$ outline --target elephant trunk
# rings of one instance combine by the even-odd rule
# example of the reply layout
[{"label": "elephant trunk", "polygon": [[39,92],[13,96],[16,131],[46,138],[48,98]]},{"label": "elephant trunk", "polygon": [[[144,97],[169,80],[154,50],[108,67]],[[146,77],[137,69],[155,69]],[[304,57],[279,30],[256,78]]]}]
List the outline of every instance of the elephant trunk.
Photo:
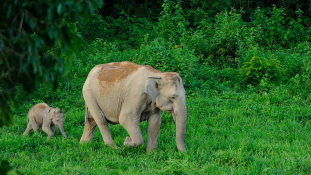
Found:
[{"label": "elephant trunk", "polygon": [[64,131],[63,126],[64,125],[60,124],[56,126],[60,129],[60,130],[65,139],[67,139],[67,137]]},{"label": "elephant trunk", "polygon": [[187,112],[185,102],[182,102],[182,104],[175,105],[174,108],[173,117],[175,121],[176,125],[176,141],[177,147],[179,151],[186,151],[186,149],[184,145],[184,137],[186,128]]}]

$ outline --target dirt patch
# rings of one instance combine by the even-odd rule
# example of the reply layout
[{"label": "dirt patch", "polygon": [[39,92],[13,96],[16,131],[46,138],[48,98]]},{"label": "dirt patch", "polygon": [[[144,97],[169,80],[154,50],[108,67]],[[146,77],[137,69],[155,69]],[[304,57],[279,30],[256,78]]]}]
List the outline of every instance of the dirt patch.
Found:
[{"label": "dirt patch", "polygon": [[101,66],[103,64],[99,65],[96,65],[89,73],[87,77],[88,78],[91,76],[96,69],[96,68]]},{"label": "dirt patch", "polygon": [[117,63],[102,64],[98,73],[98,79],[100,82],[113,83],[121,80],[126,78],[127,77],[141,66],[134,63],[128,62],[115,62]]}]

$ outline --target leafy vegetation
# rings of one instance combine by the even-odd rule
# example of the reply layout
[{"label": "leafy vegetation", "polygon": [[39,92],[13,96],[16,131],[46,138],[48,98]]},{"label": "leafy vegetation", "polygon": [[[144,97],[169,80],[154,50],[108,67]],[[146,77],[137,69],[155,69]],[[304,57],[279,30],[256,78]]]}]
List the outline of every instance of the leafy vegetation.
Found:
[{"label": "leafy vegetation", "polygon": [[[311,143],[310,139],[311,127],[311,95],[311,35],[310,6],[310,2],[289,0],[277,1],[273,5],[268,1],[203,1],[199,0],[175,1],[138,1],[118,0],[105,2],[105,6],[90,17],[90,21],[83,24],[72,21],[66,24],[74,28],[82,37],[85,42],[80,48],[74,63],[67,65],[67,74],[57,80],[58,87],[54,92],[52,84],[47,86],[39,82],[35,83],[38,89],[30,95],[19,85],[13,98],[18,103],[10,103],[10,109],[14,112],[14,126],[0,128],[0,160],[8,159],[14,169],[26,174],[120,174],[124,173],[143,174],[242,174],[311,174]],[[175,143],[175,127],[172,117],[164,112],[157,150],[151,153],[145,153],[146,144],[136,149],[129,149],[121,145],[128,134],[122,126],[116,125],[110,127],[111,134],[119,148],[112,149],[104,145],[99,130],[95,131],[94,139],[91,143],[83,144],[78,143],[83,131],[84,121],[84,103],[81,90],[88,73],[97,64],[127,60],[140,64],[148,64],[161,71],[177,71],[182,77],[186,88],[188,116],[185,140],[187,152],[181,153],[177,151]],[[44,133],[22,137],[26,124],[26,115],[31,106],[42,101],[63,110],[65,117],[64,127],[69,139],[64,141],[58,129],[54,140],[47,140]],[[53,56],[65,59],[69,55],[57,46],[48,52]],[[142,122],[141,127],[145,141],[147,122]]]},{"label": "leafy vegetation", "polygon": [[[17,85],[22,85],[27,92],[31,92],[36,90],[36,81],[39,82],[53,84],[55,90],[57,86],[58,78],[64,73],[65,65],[70,63],[81,46],[81,36],[74,29],[72,24],[68,24],[68,22],[84,22],[92,15],[97,7],[101,7],[102,1],[96,0],[92,0],[80,3],[79,1],[71,0],[62,1],[60,0],[51,2],[47,1],[38,2],[34,1],[24,1],[17,0],[13,1],[1,1],[0,6],[0,14],[2,17],[0,24],[1,28],[0,33],[0,100],[0,127],[12,123],[11,114],[9,106],[9,102],[15,94]],[[67,55],[62,57],[61,54],[51,54],[57,51]]]}]

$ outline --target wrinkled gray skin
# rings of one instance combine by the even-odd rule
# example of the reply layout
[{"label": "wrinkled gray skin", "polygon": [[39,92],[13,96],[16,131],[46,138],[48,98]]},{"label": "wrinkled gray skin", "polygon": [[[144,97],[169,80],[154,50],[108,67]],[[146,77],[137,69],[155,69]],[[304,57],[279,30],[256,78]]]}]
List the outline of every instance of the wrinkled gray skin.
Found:
[{"label": "wrinkled gray skin", "polygon": [[48,139],[49,139],[53,138],[55,130],[55,126],[57,126],[60,130],[65,139],[67,139],[67,137],[64,131],[63,126],[64,119],[62,111],[58,108],[53,108],[44,103],[40,103],[35,105],[29,110],[27,119],[28,123],[27,127],[23,135],[28,135],[29,131],[34,130],[35,132],[39,132],[39,128],[42,127],[42,130],[48,135]]},{"label": "wrinkled gray skin", "polygon": [[85,101],[86,110],[85,119],[85,127],[80,142],[88,141],[92,139],[95,127],[98,126],[104,141],[106,145],[115,146],[108,128],[108,123],[122,125],[127,131],[130,136],[125,138],[124,145],[131,147],[137,147],[143,144],[144,140],[141,134],[139,123],[148,120],[147,133],[147,151],[151,151],[157,147],[157,139],[161,123],[161,110],[171,114],[176,124],[176,140],[177,148],[181,151],[185,151],[184,140],[186,125],[187,113],[185,99],[185,91],[182,80],[179,74],[174,72],[160,72],[149,66],[143,66],[128,62],[116,62],[114,63],[102,64],[94,67],[90,72],[83,87],[83,97]]}]

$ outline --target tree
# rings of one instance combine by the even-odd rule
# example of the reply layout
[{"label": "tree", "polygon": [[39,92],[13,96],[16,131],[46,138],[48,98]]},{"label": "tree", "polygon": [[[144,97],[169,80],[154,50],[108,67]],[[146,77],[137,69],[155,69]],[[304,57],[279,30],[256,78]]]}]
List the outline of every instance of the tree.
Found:
[{"label": "tree", "polygon": [[[9,104],[16,92],[17,86],[22,86],[28,93],[36,90],[36,82],[41,82],[47,84],[52,84],[55,90],[57,86],[57,79],[63,74],[66,67],[74,58],[82,43],[82,38],[73,27],[75,22],[81,23],[89,19],[96,9],[101,7],[103,4],[102,0],[62,0],[46,1],[24,0],[2,0],[0,3],[0,13],[1,17],[0,24],[0,127],[12,123],[12,114],[10,110]],[[64,52],[65,56],[60,55]]]}]

